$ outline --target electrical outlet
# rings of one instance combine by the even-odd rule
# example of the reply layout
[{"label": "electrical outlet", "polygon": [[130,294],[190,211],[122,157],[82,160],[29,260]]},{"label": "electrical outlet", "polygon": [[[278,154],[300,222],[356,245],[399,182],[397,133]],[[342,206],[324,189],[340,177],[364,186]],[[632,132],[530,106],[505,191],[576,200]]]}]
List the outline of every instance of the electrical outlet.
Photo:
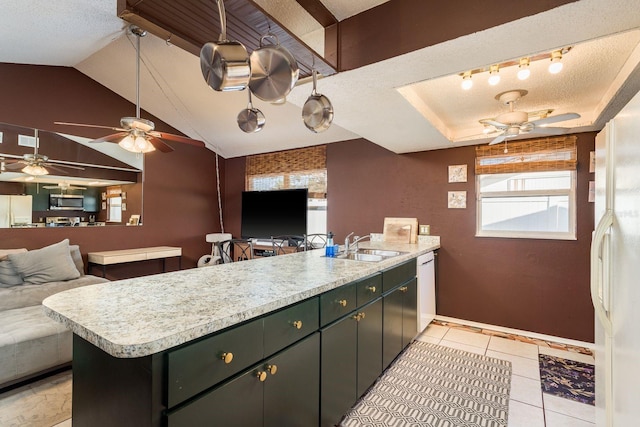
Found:
[{"label": "electrical outlet", "polygon": [[430,235],[430,225],[419,225],[419,234],[422,235]]}]

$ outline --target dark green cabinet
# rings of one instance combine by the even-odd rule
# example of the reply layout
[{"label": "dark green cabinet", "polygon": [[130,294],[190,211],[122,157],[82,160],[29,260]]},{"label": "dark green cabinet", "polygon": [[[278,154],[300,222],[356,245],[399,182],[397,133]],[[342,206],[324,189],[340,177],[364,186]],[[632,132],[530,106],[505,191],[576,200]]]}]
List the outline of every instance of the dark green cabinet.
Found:
[{"label": "dark green cabinet", "polygon": [[265,364],[265,369],[269,374],[267,379],[264,383],[264,427],[292,427],[317,425],[319,417],[320,363],[320,334],[316,333],[270,359]]},{"label": "dark green cabinet", "polygon": [[362,317],[358,321],[357,342],[357,398],[361,396],[375,381],[380,375],[382,371],[382,345],[383,305],[382,299],[377,299],[376,301],[358,310],[358,314]]},{"label": "dark green cabinet", "polygon": [[230,381],[172,412],[167,417],[168,427],[188,427],[211,426],[240,427],[276,427],[317,425],[318,416],[319,368],[320,334],[316,332],[298,343],[246,371]]},{"label": "dark green cabinet", "polygon": [[417,334],[417,281],[415,277],[384,295],[383,302],[383,314],[384,318],[383,333],[383,368],[386,369],[399,353],[414,339]]},{"label": "dark green cabinet", "polygon": [[373,302],[350,313],[338,321],[321,330],[321,426],[335,426],[362,394],[369,388],[382,372],[382,300],[378,298]]},{"label": "dark green cabinet", "polygon": [[320,400],[321,426],[335,426],[345,413],[352,407],[356,400],[357,338],[357,324],[355,312],[321,330],[321,389]]},{"label": "dark green cabinet", "polygon": [[403,317],[402,336],[402,348],[404,349],[416,336],[418,332],[417,285],[417,279],[414,278],[400,288],[403,294],[402,319]]}]

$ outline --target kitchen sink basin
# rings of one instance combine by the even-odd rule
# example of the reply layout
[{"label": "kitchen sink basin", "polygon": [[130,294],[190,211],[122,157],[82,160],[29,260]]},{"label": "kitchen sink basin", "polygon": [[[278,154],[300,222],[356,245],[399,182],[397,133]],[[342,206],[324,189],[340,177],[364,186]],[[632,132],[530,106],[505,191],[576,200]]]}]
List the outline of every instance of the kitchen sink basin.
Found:
[{"label": "kitchen sink basin", "polygon": [[360,254],[374,255],[383,257],[387,258],[397,256],[403,254],[404,252],[390,250],[374,249],[366,249],[362,248],[364,249],[358,249],[357,253]]},{"label": "kitchen sink basin", "polygon": [[348,254],[341,253],[335,258],[343,259],[347,259],[359,261],[372,262],[377,262],[400,255],[407,252],[396,251],[390,250],[374,249],[370,249],[360,248],[355,252],[351,252]]}]

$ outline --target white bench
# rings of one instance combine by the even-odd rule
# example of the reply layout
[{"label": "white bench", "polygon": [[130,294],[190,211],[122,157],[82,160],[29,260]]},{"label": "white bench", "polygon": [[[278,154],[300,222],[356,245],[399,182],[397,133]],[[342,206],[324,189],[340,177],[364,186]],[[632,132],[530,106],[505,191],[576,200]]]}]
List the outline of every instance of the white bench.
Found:
[{"label": "white bench", "polygon": [[102,265],[103,278],[105,277],[107,265],[141,261],[156,259],[162,259],[163,267],[163,272],[165,272],[165,258],[178,257],[179,269],[181,269],[181,262],[182,248],[178,247],[162,246],[158,247],[138,248],[97,252],[88,252],[88,272],[90,272],[93,265]]}]

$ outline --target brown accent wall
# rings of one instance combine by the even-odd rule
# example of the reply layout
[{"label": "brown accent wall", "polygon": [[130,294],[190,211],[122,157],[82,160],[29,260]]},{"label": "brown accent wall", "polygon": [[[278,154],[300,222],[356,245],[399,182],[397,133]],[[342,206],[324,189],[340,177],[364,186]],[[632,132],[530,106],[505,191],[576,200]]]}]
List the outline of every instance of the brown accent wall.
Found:
[{"label": "brown accent wall", "polygon": [[[0,229],[0,248],[25,247],[31,249],[54,243],[68,237],[73,244],[79,244],[86,261],[86,252],[152,246],[179,246],[183,248],[182,268],[194,267],[200,256],[211,251],[211,246],[205,240],[205,234],[219,231],[215,166],[215,154],[209,150],[184,144],[174,143],[175,151],[167,154],[154,152],[145,156],[145,165],[143,195],[143,227],[110,226],[91,228],[9,229]],[[97,138],[105,135],[102,130],[78,128],[62,128],[52,125],[55,120],[110,125],[117,125],[121,116],[136,114],[134,105],[72,68],[0,64],[0,90],[3,100],[0,104],[0,121],[21,125]],[[108,267],[108,278],[115,279],[161,272],[161,261],[147,261]],[[180,133],[143,111],[141,116],[155,122],[158,130]],[[177,260],[167,260],[167,270],[177,269]],[[225,160],[220,158],[221,173],[224,173]]]},{"label": "brown accent wall", "polygon": [[[418,217],[420,224],[430,224],[432,234],[441,236],[441,248],[439,252],[439,281],[437,295],[437,313],[441,315],[589,342],[593,341],[593,313],[589,293],[589,252],[591,231],[593,227],[593,204],[588,203],[588,182],[594,175],[588,173],[589,153],[594,149],[595,133],[578,134],[577,218],[577,241],[483,238],[475,237],[476,215],[474,161],[474,146],[397,155],[365,140],[359,140],[330,144],[327,150],[328,188],[328,225],[340,242],[351,230],[360,235],[374,231],[381,232],[385,216]],[[448,183],[448,165],[468,164],[468,183]],[[447,209],[447,191],[467,190],[467,209]]]},{"label": "brown accent wall", "polygon": [[[577,0],[546,0],[542,1],[482,0],[433,1],[417,0],[392,0],[342,21],[338,25],[338,63],[339,71],[350,70],[436,44],[480,31],[555,8]],[[335,54],[334,50],[336,30],[332,29],[326,33],[327,47],[325,55],[331,63],[335,63]]]}]

